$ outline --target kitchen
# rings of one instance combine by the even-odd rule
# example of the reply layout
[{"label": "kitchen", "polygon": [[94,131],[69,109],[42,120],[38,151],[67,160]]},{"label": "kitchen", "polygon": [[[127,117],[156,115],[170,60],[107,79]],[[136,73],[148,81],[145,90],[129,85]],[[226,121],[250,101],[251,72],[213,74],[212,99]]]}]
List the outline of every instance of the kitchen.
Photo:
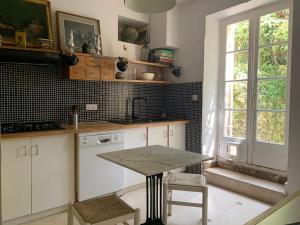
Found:
[{"label": "kitchen", "polygon": [[[89,3],[51,0],[52,35],[57,50],[48,50],[33,49],[29,46],[13,48],[4,42],[1,47],[0,80],[1,144],[1,165],[2,217],[3,224],[67,224],[66,210],[69,202],[80,201],[118,191],[120,196],[131,205],[141,209],[142,222],[145,218],[145,176],[96,156],[96,154],[121,150],[158,145],[216,157],[215,153],[211,154],[206,146],[209,139],[214,137],[207,134],[207,97],[210,93],[207,87],[216,81],[206,80],[207,76],[213,77],[212,71],[208,71],[210,49],[205,49],[209,44],[205,38],[205,17],[229,8],[239,11],[238,7],[249,10],[262,5],[254,1],[252,6],[241,1],[232,1],[218,5],[200,0],[178,2],[175,8],[168,13],[152,14],[139,13],[127,8],[122,1],[90,1]],[[244,224],[267,209],[273,204],[283,198],[282,184],[271,200],[250,195],[260,202],[209,184],[208,223],[224,225],[226,202],[230,203],[232,220],[227,220],[226,224]],[[67,42],[69,34],[65,33],[66,43],[61,44],[61,20],[75,18],[79,21],[87,17],[99,20],[101,39],[92,47],[94,52],[90,54],[81,53],[83,49],[76,47],[76,36],[73,45]],[[171,66],[157,62],[146,62],[142,59],[141,48],[146,47],[120,40],[120,28],[124,21],[133,24],[150,24],[150,49],[164,48],[172,51],[156,53],[169,56],[175,53],[175,59]],[[199,210],[174,206],[174,215],[168,218],[168,224],[201,224]],[[194,174],[202,173],[202,164],[194,164],[178,170]],[[149,80],[137,77],[144,73],[155,73],[155,77]],[[199,202],[198,195],[186,195],[175,193],[180,198],[189,196]],[[118,65],[125,57],[126,72]],[[208,170],[208,182],[215,180]],[[182,220],[188,215],[192,218],[190,222]],[[65,54],[61,56],[58,50],[63,50]],[[185,25],[190,23],[194,30]],[[200,30],[195,29],[202,22]],[[75,59],[69,53],[74,51]],[[120,77],[126,79],[116,79],[119,72]],[[240,218],[234,214],[245,215]],[[105,186],[101,179],[106,179]],[[294,115],[291,109],[290,118]],[[201,12],[199,17],[197,9]],[[90,155],[83,153],[89,151]]]}]

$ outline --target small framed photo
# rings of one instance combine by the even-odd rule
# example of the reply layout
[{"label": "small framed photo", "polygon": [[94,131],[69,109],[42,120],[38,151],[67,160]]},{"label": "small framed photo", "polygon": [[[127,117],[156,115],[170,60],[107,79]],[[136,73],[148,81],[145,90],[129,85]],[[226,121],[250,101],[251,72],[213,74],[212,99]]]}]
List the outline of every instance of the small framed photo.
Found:
[{"label": "small framed photo", "polygon": [[[85,17],[64,12],[60,11],[56,12],[58,32],[59,34],[59,41],[60,49],[63,51],[69,50],[67,45],[70,31],[73,31],[74,48],[75,52],[82,52],[82,46],[85,44],[89,45],[90,49],[95,49],[95,35],[101,35],[100,25],[100,21],[96,19]],[[102,55],[102,42],[100,38],[101,53]]]},{"label": "small framed photo", "polygon": [[17,47],[21,47],[26,48],[26,32],[24,31],[18,31],[18,29],[15,33],[15,37],[16,41],[15,39],[16,45]]}]

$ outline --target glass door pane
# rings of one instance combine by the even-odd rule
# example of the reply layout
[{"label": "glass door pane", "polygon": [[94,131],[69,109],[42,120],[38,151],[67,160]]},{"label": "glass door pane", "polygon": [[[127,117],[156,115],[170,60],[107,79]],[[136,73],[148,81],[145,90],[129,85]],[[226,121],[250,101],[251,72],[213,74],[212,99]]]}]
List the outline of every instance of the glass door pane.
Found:
[{"label": "glass door pane", "polygon": [[288,28],[289,10],[286,9],[270,13],[261,17],[259,27],[259,48],[257,80],[257,91],[256,134],[256,140],[260,142],[269,142],[275,144],[284,144],[286,139],[285,134],[285,124],[287,85],[287,79],[286,79],[288,72],[287,66],[288,60]]},{"label": "glass door pane", "polygon": [[227,138],[246,139],[247,129],[246,130],[247,118],[247,104],[248,82],[249,53],[249,20],[245,20],[240,22],[228,25],[226,31],[226,51],[225,62],[226,64],[224,90],[224,136]]},{"label": "glass door pane", "polygon": [[288,106],[287,102],[288,78],[288,66],[289,14],[289,9],[284,9],[269,13],[260,17],[258,27],[259,32],[258,36],[257,63],[257,70],[254,95],[256,98],[256,102],[254,110],[254,122],[253,131],[254,135],[253,146],[252,163],[257,165],[280,170],[287,170],[287,139],[286,135]]}]

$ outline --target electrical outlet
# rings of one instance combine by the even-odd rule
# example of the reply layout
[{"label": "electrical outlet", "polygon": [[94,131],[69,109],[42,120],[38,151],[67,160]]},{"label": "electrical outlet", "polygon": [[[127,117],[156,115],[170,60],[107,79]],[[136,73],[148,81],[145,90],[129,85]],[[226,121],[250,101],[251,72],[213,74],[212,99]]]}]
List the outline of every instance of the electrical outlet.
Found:
[{"label": "electrical outlet", "polygon": [[97,104],[86,104],[86,110],[89,111],[93,111],[97,110]]},{"label": "electrical outlet", "polygon": [[192,100],[193,102],[197,102],[198,100],[198,95],[192,95]]}]

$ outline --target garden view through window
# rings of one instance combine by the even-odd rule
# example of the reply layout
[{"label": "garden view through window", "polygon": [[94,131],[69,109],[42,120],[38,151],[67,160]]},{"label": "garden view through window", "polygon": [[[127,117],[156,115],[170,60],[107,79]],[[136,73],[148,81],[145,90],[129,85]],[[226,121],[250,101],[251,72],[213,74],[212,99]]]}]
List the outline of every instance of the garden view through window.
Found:
[{"label": "garden view through window", "polygon": [[[288,51],[289,17],[289,9],[283,9],[259,17],[259,21],[256,25],[257,32],[251,32],[250,19],[241,21],[227,25],[226,30],[225,82],[224,117],[224,136],[229,138],[246,139],[249,133],[255,137],[255,141],[282,145],[286,143],[286,127],[287,105],[288,69]],[[251,126],[246,125],[251,122]]]}]

